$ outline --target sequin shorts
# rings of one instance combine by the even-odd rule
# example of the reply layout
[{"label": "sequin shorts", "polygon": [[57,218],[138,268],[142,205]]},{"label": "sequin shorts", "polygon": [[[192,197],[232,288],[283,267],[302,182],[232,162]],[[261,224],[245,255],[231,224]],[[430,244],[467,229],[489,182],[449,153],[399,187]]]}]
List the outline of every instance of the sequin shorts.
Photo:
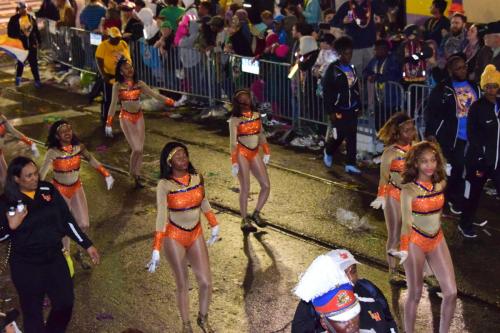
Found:
[{"label": "sequin shorts", "polygon": [[126,120],[134,124],[136,124],[143,116],[142,110],[136,113],[132,113],[128,112],[123,109],[120,112],[119,118],[125,120]]},{"label": "sequin shorts", "polygon": [[443,239],[443,233],[441,228],[436,235],[432,236],[426,234],[418,230],[413,227],[410,236],[409,243],[413,243],[419,247],[425,254],[429,253],[436,249]]},{"label": "sequin shorts", "polygon": [[194,243],[202,234],[202,228],[200,222],[191,230],[187,230],[183,229],[171,222],[166,226],[165,237],[168,238],[173,239],[187,249],[189,249]]},{"label": "sequin shorts", "polygon": [[82,189],[82,184],[79,178],[74,184],[68,185],[62,184],[53,179],[52,182],[54,186],[58,189],[59,193],[68,199],[68,200],[72,198],[76,192],[80,189]]}]

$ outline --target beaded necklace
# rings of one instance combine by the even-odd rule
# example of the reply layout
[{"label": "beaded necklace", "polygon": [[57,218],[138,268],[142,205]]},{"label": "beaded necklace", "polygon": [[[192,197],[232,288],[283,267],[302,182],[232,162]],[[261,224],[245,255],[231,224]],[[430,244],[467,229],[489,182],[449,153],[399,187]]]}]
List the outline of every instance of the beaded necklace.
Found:
[{"label": "beaded necklace", "polygon": [[[362,24],[362,19],[358,17],[357,13],[356,12],[356,7],[352,0],[349,0],[349,6],[350,10],[352,13],[353,19],[356,25],[361,28],[363,29],[367,27],[370,24],[372,15],[372,11],[371,0],[365,0],[367,1],[366,24]],[[362,6],[360,6],[360,9],[363,10]]]}]

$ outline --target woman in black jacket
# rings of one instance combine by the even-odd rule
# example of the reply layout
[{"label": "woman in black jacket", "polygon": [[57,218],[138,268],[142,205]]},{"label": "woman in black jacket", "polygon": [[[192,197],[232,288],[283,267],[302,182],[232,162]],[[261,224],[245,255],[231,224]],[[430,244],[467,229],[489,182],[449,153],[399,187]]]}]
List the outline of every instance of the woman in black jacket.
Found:
[{"label": "woman in black jacket", "polygon": [[[86,249],[94,264],[98,264],[100,259],[97,249],[81,230],[71,214],[64,200],[51,183],[39,181],[38,169],[36,165],[31,159],[21,156],[12,160],[8,168],[5,192],[0,201],[0,239],[11,238],[11,254],[9,259],[12,279],[18,293],[24,320],[24,329],[26,333],[50,332],[55,333],[64,332],[71,318],[74,299],[73,284],[67,264],[62,252],[62,239],[65,235],[70,237],[81,246]],[[51,304],[51,309],[45,325],[43,315],[43,302],[45,294],[49,297]]]}]

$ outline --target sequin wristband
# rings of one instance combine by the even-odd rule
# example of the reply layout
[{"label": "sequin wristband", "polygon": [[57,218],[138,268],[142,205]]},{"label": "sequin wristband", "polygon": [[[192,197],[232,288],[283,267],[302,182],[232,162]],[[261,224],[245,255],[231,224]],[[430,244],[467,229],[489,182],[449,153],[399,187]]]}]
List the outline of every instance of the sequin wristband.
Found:
[{"label": "sequin wristband", "polygon": [[108,116],[106,122],[106,126],[112,126],[113,121],[113,117],[112,116]]},{"label": "sequin wristband", "polygon": [[387,185],[383,185],[378,187],[378,191],[377,196],[380,197],[385,196],[385,195],[387,191]]},{"label": "sequin wristband", "polygon": [[231,154],[231,160],[232,164],[236,164],[237,162],[237,157],[238,153],[236,148]]},{"label": "sequin wristband", "polygon": [[110,175],[106,168],[102,165],[99,165],[99,167],[97,167],[97,171],[102,175],[105,177],[108,177]]},{"label": "sequin wristband", "polygon": [[165,237],[165,233],[163,232],[156,231],[155,234],[153,246],[153,249],[156,250],[160,251],[161,250],[163,238]]},{"label": "sequin wristband", "polygon": [[266,155],[270,155],[270,149],[268,144],[266,143],[265,143],[261,145],[264,153]]},{"label": "sequin wristband", "polygon": [[212,210],[209,211],[204,213],[204,214],[207,219],[210,226],[210,227],[214,227],[218,225],[218,223],[215,215]]},{"label": "sequin wristband", "polygon": [[400,239],[400,250],[403,251],[408,251],[409,245],[410,236],[408,235],[402,235]]},{"label": "sequin wristband", "polygon": [[31,146],[33,142],[27,137],[26,136],[22,136],[20,139],[22,142],[30,146]]}]

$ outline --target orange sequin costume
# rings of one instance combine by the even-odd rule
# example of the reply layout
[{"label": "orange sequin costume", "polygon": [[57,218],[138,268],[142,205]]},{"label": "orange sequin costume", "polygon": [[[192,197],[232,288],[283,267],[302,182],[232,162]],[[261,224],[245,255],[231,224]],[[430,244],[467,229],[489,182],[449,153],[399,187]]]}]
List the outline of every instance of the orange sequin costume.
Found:
[{"label": "orange sequin costume", "polygon": [[[140,97],[142,93],[141,89],[136,85],[128,88],[120,88],[118,93],[118,97],[120,102],[140,102]],[[122,106],[120,113],[119,118],[132,122],[134,124],[138,122],[143,116],[142,111],[134,112],[129,112]],[[113,117],[108,115],[107,124],[109,126],[111,126]]]},{"label": "orange sequin costume", "polygon": [[[162,232],[157,231],[155,235],[154,249],[160,250],[163,237],[173,239],[187,249],[193,245],[193,244],[203,233],[199,217],[200,211],[202,209],[211,227],[217,226],[217,222],[215,216],[211,210],[205,195],[203,180],[200,175],[187,175],[180,179],[173,178],[167,181],[166,200],[166,206],[170,215],[174,213],[178,216],[183,214],[187,215],[192,213],[196,220],[184,223],[178,222],[174,222],[171,216],[168,219],[168,223]],[[160,221],[166,217],[160,217]]]},{"label": "orange sequin costume", "polygon": [[59,193],[68,199],[71,199],[76,192],[82,187],[82,183],[80,179],[76,180],[78,181],[73,184],[69,185],[58,183],[54,178],[51,183],[58,189]]},{"label": "orange sequin costume", "polygon": [[[236,135],[237,143],[236,148],[232,151],[231,155],[231,159],[233,164],[237,163],[237,156],[240,155],[244,156],[249,162],[258,155],[258,151],[259,145],[253,147],[249,147],[243,143],[240,139],[242,137],[258,136],[261,135],[262,129],[262,123],[260,115],[252,112],[246,112],[241,117],[242,121],[238,123],[237,128]],[[270,150],[267,143],[260,144],[261,145],[265,154],[268,155],[270,154]]]},{"label": "orange sequin costume", "polygon": [[47,152],[45,160],[40,171],[41,178],[44,179],[48,172],[49,165],[51,164],[54,174],[52,182],[62,195],[68,199],[71,199],[78,190],[83,186],[79,176],[79,172],[81,165],[81,161],[82,155],[89,160],[90,164],[100,173],[105,177],[109,176],[109,172],[87,151],[83,149],[81,145],[68,145],[60,149],[54,148],[50,148]]},{"label": "orange sequin costume", "polygon": [[[403,193],[404,198],[402,198],[403,206],[403,226],[406,226],[402,232],[401,239],[401,249],[408,252],[409,242],[413,243],[419,247],[424,253],[432,252],[444,238],[440,223],[441,213],[445,200],[442,186],[431,184],[415,182],[405,185],[410,189]],[[408,203],[411,199],[411,207],[408,207]],[[408,217],[410,213],[412,218]],[[408,212],[409,208],[412,211]],[[411,221],[411,226],[408,225]]]},{"label": "orange sequin costume", "polygon": [[108,117],[106,123],[108,127],[112,125],[113,118],[115,111],[115,106],[113,103],[121,102],[121,106],[119,118],[126,120],[134,124],[138,122],[143,116],[143,114],[140,108],[140,96],[144,93],[156,99],[164,101],[165,105],[170,106],[174,106],[174,100],[156,93],[152,90],[143,82],[141,81],[134,84],[130,82],[126,84],[125,88],[120,85],[119,84],[116,96],[114,96]]},{"label": "orange sequin costume", "polygon": [[377,196],[388,196],[393,198],[399,202],[400,201],[401,183],[401,175],[404,170],[405,164],[405,156],[411,146],[410,145],[404,146],[400,146],[395,144],[389,147],[383,152],[380,174],[380,178]]}]

